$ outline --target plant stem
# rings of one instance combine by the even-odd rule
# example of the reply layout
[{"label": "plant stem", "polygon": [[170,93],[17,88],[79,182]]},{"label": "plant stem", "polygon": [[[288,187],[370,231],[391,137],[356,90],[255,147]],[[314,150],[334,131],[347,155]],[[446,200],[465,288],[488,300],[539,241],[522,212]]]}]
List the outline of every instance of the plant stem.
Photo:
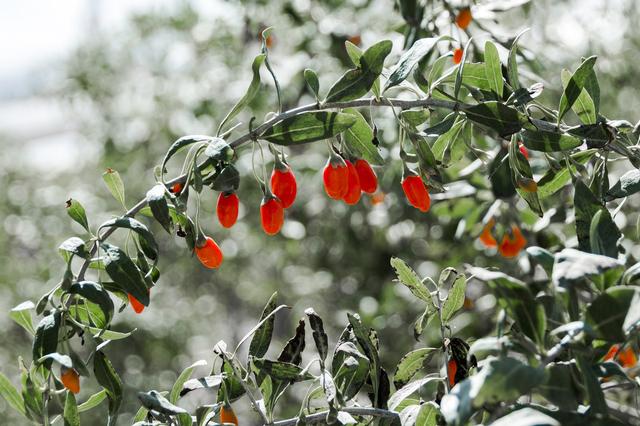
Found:
[{"label": "plant stem", "polygon": [[[393,411],[369,407],[344,407],[339,410],[352,415],[361,416],[367,416],[389,418],[399,418],[399,414],[397,412]],[[320,423],[326,421],[326,417],[329,412],[328,410],[306,416],[305,417],[305,424]],[[271,424],[272,425],[265,424],[265,426],[295,426],[298,421],[298,417],[289,419],[277,421]]]}]

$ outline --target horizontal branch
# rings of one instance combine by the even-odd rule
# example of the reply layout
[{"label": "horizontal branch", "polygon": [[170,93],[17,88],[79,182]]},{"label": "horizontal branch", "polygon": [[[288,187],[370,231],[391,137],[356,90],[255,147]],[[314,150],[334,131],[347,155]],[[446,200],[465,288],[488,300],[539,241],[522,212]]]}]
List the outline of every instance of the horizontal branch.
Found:
[{"label": "horizontal branch", "polygon": [[[383,409],[368,407],[345,407],[340,409],[340,411],[353,415],[360,416],[365,416],[389,418],[399,418],[399,414],[397,412]],[[321,423],[325,421],[329,412],[328,410],[308,415],[304,417],[304,424]],[[264,426],[295,426],[298,421],[298,417],[277,421],[269,425]]]}]

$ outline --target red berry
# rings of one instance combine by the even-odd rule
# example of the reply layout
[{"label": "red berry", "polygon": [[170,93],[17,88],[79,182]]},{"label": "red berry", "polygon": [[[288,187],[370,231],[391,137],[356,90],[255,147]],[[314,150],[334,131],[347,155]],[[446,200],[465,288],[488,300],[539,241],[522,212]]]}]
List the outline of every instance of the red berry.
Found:
[{"label": "red berry", "polygon": [[404,177],[402,181],[402,188],[410,204],[423,212],[428,212],[431,203],[429,193],[420,176],[414,173]]},{"label": "red berry", "polygon": [[469,7],[464,7],[466,8],[461,9],[457,15],[455,19],[456,24],[463,30],[467,28],[473,19],[472,14]]},{"label": "red berry", "polygon": [[262,227],[266,234],[271,235],[277,234],[280,230],[284,221],[284,209],[281,201],[270,193],[263,198],[260,209]]},{"label": "red berry", "polygon": [[323,178],[325,191],[330,198],[337,199],[342,199],[348,191],[348,171],[346,163],[339,156],[335,155],[330,158],[325,167],[323,173]]},{"label": "red berry", "polygon": [[346,193],[343,198],[346,204],[351,205],[355,205],[359,200],[361,196],[361,187],[359,177],[356,168],[351,161],[345,160],[347,165],[348,173],[348,189]]},{"label": "red berry", "polygon": [[132,295],[128,293],[128,298],[131,305],[131,306],[136,314],[138,314],[142,313],[145,308],[145,306]]},{"label": "red berry", "polygon": [[183,188],[183,184],[181,183],[176,183],[171,187],[171,192],[174,194],[180,194]]},{"label": "red berry", "polygon": [[360,184],[362,191],[370,194],[374,193],[377,189],[378,185],[377,177],[375,172],[367,161],[362,159],[358,159],[355,163],[355,167],[358,175]]},{"label": "red berry", "polygon": [[453,59],[454,64],[459,64],[462,60],[463,53],[463,49],[461,48],[457,48],[454,50]]},{"label": "red berry", "polygon": [[235,224],[238,217],[239,199],[235,193],[230,193],[220,192],[217,202],[217,213],[218,219],[221,225],[226,228],[230,228]]},{"label": "red berry", "polygon": [[196,254],[201,263],[206,267],[210,269],[214,269],[218,268],[221,264],[223,260],[223,254],[220,248],[214,240],[210,237],[206,237],[204,244],[196,246],[195,251]]},{"label": "red berry", "polygon": [[79,393],[80,389],[80,380],[79,375],[75,369],[71,368],[61,367],[61,375],[60,379],[64,386],[71,392],[75,394]]},{"label": "red berry", "polygon": [[529,159],[529,154],[527,149],[522,142],[519,142],[519,150],[526,159]]},{"label": "red berry", "polygon": [[291,206],[296,198],[297,190],[297,186],[296,179],[290,167],[284,163],[280,163],[280,167],[275,166],[271,176],[271,185],[273,194],[281,200],[283,208],[287,208]]}]

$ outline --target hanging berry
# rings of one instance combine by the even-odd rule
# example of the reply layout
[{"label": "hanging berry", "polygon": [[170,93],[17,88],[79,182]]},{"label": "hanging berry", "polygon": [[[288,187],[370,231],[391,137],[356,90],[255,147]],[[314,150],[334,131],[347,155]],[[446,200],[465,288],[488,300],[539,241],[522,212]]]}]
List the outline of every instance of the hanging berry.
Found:
[{"label": "hanging berry", "polygon": [[271,188],[274,195],[279,198],[282,203],[283,208],[289,208],[293,203],[296,197],[297,191],[297,185],[295,176],[289,166],[277,157],[271,177]]},{"label": "hanging berry", "polygon": [[226,228],[231,228],[236,222],[238,217],[239,203],[239,198],[234,192],[221,192],[218,197],[216,210],[218,219],[221,225]]},{"label": "hanging berry", "polygon": [[450,388],[451,388],[456,384],[455,379],[455,378],[457,371],[457,364],[456,360],[452,359],[450,359],[447,364],[447,375],[449,383]]},{"label": "hanging berry", "polygon": [[269,192],[267,192],[263,198],[260,209],[262,227],[266,234],[271,235],[276,235],[280,230],[284,221],[284,209],[282,203],[279,199]]},{"label": "hanging berry", "polygon": [[492,217],[487,224],[483,228],[482,232],[479,237],[479,239],[484,246],[488,248],[496,248],[498,245],[497,241],[493,235],[492,230],[495,225],[495,221]]},{"label": "hanging berry", "polygon": [[460,28],[464,30],[465,29],[469,26],[472,21],[472,14],[469,7],[465,7],[459,11],[455,19],[456,25]]},{"label": "hanging berry", "polygon": [[178,183],[173,184],[170,190],[171,190],[172,193],[177,195],[181,193],[183,188],[183,184],[178,182]]},{"label": "hanging berry", "polygon": [[621,350],[621,344],[613,344],[603,359],[603,361],[615,361],[619,363],[622,367],[627,368],[631,368],[636,366],[638,362],[638,359],[631,346],[627,346],[627,347]]},{"label": "hanging berry", "polygon": [[142,313],[145,308],[145,306],[132,295],[128,293],[128,298],[131,306],[136,314],[138,314]]},{"label": "hanging berry", "polygon": [[351,161],[345,160],[346,165],[347,163],[348,177],[348,188],[346,193],[343,198],[346,204],[351,205],[357,204],[360,199],[361,195],[361,187],[359,178],[358,173],[355,167]]},{"label": "hanging berry", "polygon": [[529,159],[529,153],[527,149],[522,142],[518,142],[519,148],[519,150],[526,159]]},{"label": "hanging berry", "polygon": [[462,60],[463,54],[463,49],[461,48],[456,48],[454,51],[453,56],[453,60],[454,64],[460,64]]},{"label": "hanging berry", "polygon": [[429,210],[431,202],[428,190],[421,178],[416,172],[408,169],[405,165],[404,176],[401,184],[406,197],[410,204],[421,211],[426,212]]},{"label": "hanging berry", "polygon": [[79,375],[75,369],[62,366],[61,371],[60,379],[66,389],[75,394],[79,393],[80,389],[80,382]]},{"label": "hanging berry", "polygon": [[361,188],[363,192],[371,194],[377,190],[378,184],[377,177],[374,171],[371,166],[366,160],[362,159],[358,159],[355,163],[355,167],[358,175]]},{"label": "hanging berry", "polygon": [[230,405],[225,405],[221,406],[220,413],[220,423],[227,424],[232,424],[238,426],[238,420],[233,410]]},{"label": "hanging berry", "polygon": [[206,237],[201,244],[197,244],[195,248],[195,252],[197,256],[200,261],[205,267],[210,269],[214,269],[218,268],[221,264],[223,260],[223,254],[220,248],[214,240],[210,237]]},{"label": "hanging berry", "polygon": [[506,258],[512,258],[518,255],[522,249],[526,246],[527,242],[523,235],[520,229],[517,225],[512,225],[511,232],[505,232],[505,233],[498,249],[501,255]]},{"label": "hanging berry", "polygon": [[331,156],[326,165],[323,171],[323,179],[325,191],[330,198],[335,199],[343,199],[348,190],[348,169],[344,159],[336,153],[332,151]]}]

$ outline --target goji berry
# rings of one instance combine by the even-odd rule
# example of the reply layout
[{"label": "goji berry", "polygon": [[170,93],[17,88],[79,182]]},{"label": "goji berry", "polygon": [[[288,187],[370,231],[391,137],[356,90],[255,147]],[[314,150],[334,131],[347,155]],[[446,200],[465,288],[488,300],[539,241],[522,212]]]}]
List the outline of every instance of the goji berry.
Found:
[{"label": "goji berry", "polygon": [[272,172],[271,179],[271,188],[274,195],[279,198],[282,203],[283,208],[289,208],[293,203],[297,194],[297,184],[295,176],[288,165],[280,161],[278,161]]},{"label": "goji berry", "polygon": [[348,175],[348,189],[346,193],[343,198],[346,204],[351,205],[355,205],[360,200],[361,194],[361,187],[359,178],[358,173],[355,167],[351,161],[345,160],[347,165]]},{"label": "goji berry", "polygon": [[460,28],[464,30],[465,29],[469,26],[472,21],[472,14],[469,7],[465,7],[459,11],[455,19],[456,25]]},{"label": "goji berry", "polygon": [[223,260],[223,254],[220,248],[214,240],[210,237],[206,237],[204,243],[200,245],[196,245],[195,252],[202,265],[210,269],[214,269],[218,268],[221,264]]},{"label": "goji berry", "polygon": [[216,210],[218,219],[221,225],[226,228],[232,227],[236,222],[238,217],[239,203],[239,198],[234,192],[221,192],[218,197]]},{"label": "goji berry", "polygon": [[61,369],[61,376],[60,378],[65,388],[75,394],[79,393],[80,389],[80,382],[79,375],[76,370],[72,368],[68,368],[63,366]]},{"label": "goji berry", "polygon": [[266,234],[271,235],[277,234],[280,230],[284,221],[284,209],[281,201],[272,194],[268,193],[263,198],[260,209],[262,227]]},{"label": "goji berry", "polygon": [[358,159],[355,163],[355,167],[358,175],[361,188],[363,192],[371,194],[375,192],[378,186],[378,181],[375,172],[367,161],[363,159]]},{"label": "goji berry", "polygon": [[349,173],[345,161],[338,155],[333,152],[325,167],[323,173],[324,190],[330,198],[337,199],[342,199],[348,191],[348,177]]},{"label": "goji berry", "polygon": [[501,255],[507,258],[512,258],[518,255],[523,248],[525,247],[527,242],[518,226],[512,224],[511,231],[511,236],[509,233],[505,233],[498,249]]},{"label": "goji berry", "polygon": [[142,313],[145,308],[145,306],[132,295],[128,293],[128,298],[131,305],[131,306],[136,314],[138,314]]},{"label": "goji berry", "polygon": [[498,244],[495,238],[492,234],[492,230],[495,224],[495,220],[492,218],[483,228],[482,232],[479,237],[479,239],[484,246],[488,248],[494,248],[498,246]]},{"label": "goji berry", "polygon": [[220,410],[220,422],[222,423],[226,423],[233,424],[237,426],[238,426],[238,420],[231,406],[223,405]]},{"label": "goji berry", "polygon": [[461,48],[456,48],[454,51],[453,56],[453,60],[454,64],[460,64],[461,60],[462,62],[463,53],[463,49]]},{"label": "goji berry", "polygon": [[413,171],[405,168],[405,176],[404,176],[401,184],[406,197],[411,205],[423,212],[427,212],[429,210],[431,202],[429,193],[420,176]]}]

